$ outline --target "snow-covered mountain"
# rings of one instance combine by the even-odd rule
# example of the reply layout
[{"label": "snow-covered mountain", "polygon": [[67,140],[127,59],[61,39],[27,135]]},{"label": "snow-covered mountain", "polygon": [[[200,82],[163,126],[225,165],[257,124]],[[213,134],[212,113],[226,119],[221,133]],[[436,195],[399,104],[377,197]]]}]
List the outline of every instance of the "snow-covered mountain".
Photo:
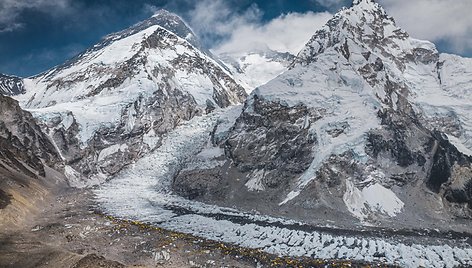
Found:
[{"label": "snow-covered mountain", "polygon": [[225,63],[234,75],[237,80],[243,85],[247,92],[249,92],[273,79],[288,69],[288,68],[295,58],[295,56],[287,52],[284,53],[272,50],[268,48],[245,52],[235,52],[229,53],[229,52],[218,54],[219,58]]},{"label": "snow-covered mountain", "polygon": [[11,76],[3,74],[0,74],[0,95],[9,96],[11,96],[21,94],[25,92],[24,83],[23,84],[23,79],[15,76]]},{"label": "snow-covered mountain", "polygon": [[230,73],[216,61],[209,51],[202,49],[200,43],[193,33],[179,17],[166,11],[160,11],[147,20],[122,31],[108,36],[101,42],[62,65],[25,81],[26,93],[16,97],[24,108],[30,111],[47,126],[51,138],[55,143],[67,164],[66,173],[73,184],[81,185],[80,181],[99,182],[159,145],[161,136],[178,125],[182,121],[221,108],[244,101],[246,97],[245,91],[233,78]]},{"label": "snow-covered mountain", "polygon": [[212,162],[217,160],[220,164],[191,163],[174,180],[174,190],[186,197],[218,204],[319,223],[333,222],[337,225],[352,226],[353,222],[391,226],[393,221],[398,226],[439,228],[438,222],[449,222],[449,227],[462,224],[459,219],[472,217],[472,156],[471,152],[472,118],[472,99],[463,97],[472,95],[471,60],[448,54],[440,54],[432,43],[415,39],[399,27],[380,5],[371,0],[355,0],[351,8],[341,10],[321,30],[317,31],[286,72],[254,91],[249,98],[241,114],[229,132],[212,136],[213,151],[220,147],[225,152],[209,158]]}]

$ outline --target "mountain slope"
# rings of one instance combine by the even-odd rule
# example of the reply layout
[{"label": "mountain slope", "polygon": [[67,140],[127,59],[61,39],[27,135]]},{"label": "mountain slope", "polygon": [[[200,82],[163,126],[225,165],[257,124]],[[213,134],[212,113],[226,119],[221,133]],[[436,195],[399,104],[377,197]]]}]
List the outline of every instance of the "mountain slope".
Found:
[{"label": "mountain slope", "polygon": [[8,97],[0,95],[0,225],[5,228],[19,225],[21,220],[35,210],[37,204],[51,191],[58,187],[52,187],[53,184],[57,184],[61,179],[59,177],[53,178],[58,175],[51,168],[61,169],[61,160],[58,153],[49,139],[41,130],[31,114],[22,110],[19,106],[18,102]]},{"label": "mountain slope", "polygon": [[[224,156],[217,158],[227,164],[211,168],[184,169],[175,179],[174,190],[187,197],[228,206],[237,205],[245,209],[321,223],[334,222],[338,225],[352,226],[353,221],[390,226],[393,221],[399,226],[418,227],[418,220],[425,227],[435,227],[438,221],[461,223],[459,218],[471,218],[472,157],[466,154],[470,148],[467,142],[470,132],[472,101],[458,98],[461,94],[470,93],[467,75],[471,71],[468,59],[447,55],[440,55],[432,43],[411,38],[406,32],[396,26],[393,18],[389,17],[380,5],[371,0],[356,0],[351,8],[342,10],[313,36],[286,72],[253,92],[231,131],[224,137],[213,135],[213,144],[224,149]],[[455,137],[454,147],[445,134]],[[446,105],[438,103],[442,99],[448,100]]]},{"label": "mountain slope", "polygon": [[21,109],[18,102],[8,97],[0,96],[1,105],[0,106],[0,127],[1,161],[4,165],[14,169],[19,172],[25,173],[32,177],[45,176],[45,165],[52,167],[61,162],[58,153],[49,139],[42,131],[35,121],[31,114]]},{"label": "mountain slope", "polygon": [[266,48],[253,51],[245,52],[223,53],[218,55],[221,59],[228,67],[234,75],[237,80],[244,86],[247,92],[249,92],[273,79],[286,70],[295,58],[295,56],[289,53],[283,53]]},{"label": "mountain slope", "polygon": [[11,96],[21,94],[25,92],[24,84],[22,79],[18,77],[5,75],[4,74],[0,74],[0,95],[9,96]]},{"label": "mountain slope", "polygon": [[168,12],[161,11],[151,18],[128,29],[108,36],[100,43],[65,64],[25,81],[27,93],[17,97],[20,103],[48,126],[50,134],[68,165],[66,169],[68,177],[78,186],[84,181],[92,184],[104,181],[107,177],[159,145],[160,137],[168,131],[176,127],[180,122],[213,110],[242,102],[246,96],[245,91],[219,63],[215,61],[209,53],[198,49],[199,44],[192,32],[179,17]]}]

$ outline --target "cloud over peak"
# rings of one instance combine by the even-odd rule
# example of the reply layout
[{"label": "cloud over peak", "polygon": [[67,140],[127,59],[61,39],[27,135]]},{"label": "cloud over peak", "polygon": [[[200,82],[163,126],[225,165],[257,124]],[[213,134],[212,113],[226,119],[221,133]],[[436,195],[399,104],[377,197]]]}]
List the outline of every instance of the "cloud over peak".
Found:
[{"label": "cloud over peak", "polygon": [[308,12],[304,13],[291,13],[285,14],[266,23],[250,23],[239,27],[234,30],[228,40],[215,48],[217,52],[226,52],[228,53],[250,51],[256,49],[262,49],[266,47],[279,52],[288,52],[292,54],[297,54],[318,29],[322,27],[332,16],[330,13],[324,12],[321,13]]},{"label": "cloud over peak", "polygon": [[472,0],[417,0],[413,1],[409,0],[378,0],[380,4],[384,6],[388,13],[396,19],[398,25],[403,28],[416,38],[424,39],[438,43],[445,43],[449,51],[461,54],[468,54],[472,53],[472,17],[470,13],[472,10]]},{"label": "cloud over peak", "polygon": [[190,20],[189,23],[197,34],[206,41],[211,40],[210,44],[216,53],[237,53],[251,51],[268,48],[281,52],[289,52],[293,54],[297,54],[314,33],[331,18],[331,14],[327,12],[316,13],[311,11],[303,13],[287,13],[268,21],[263,20],[264,11],[254,4],[245,10],[241,11],[237,11],[229,5],[227,1],[219,0],[205,0],[200,2],[185,16]]}]

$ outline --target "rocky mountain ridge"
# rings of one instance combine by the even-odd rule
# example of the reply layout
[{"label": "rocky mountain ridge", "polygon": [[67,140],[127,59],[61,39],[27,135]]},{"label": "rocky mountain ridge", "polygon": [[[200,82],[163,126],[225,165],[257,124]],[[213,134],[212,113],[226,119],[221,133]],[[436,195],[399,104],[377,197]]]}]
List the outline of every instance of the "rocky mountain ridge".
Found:
[{"label": "rocky mountain ridge", "polygon": [[11,76],[3,74],[0,74],[0,95],[9,96],[17,95],[20,94],[25,93],[24,82],[23,84],[23,79],[15,76]]},{"label": "rocky mountain ridge", "polygon": [[50,186],[54,184],[58,185],[64,182],[59,173],[62,169],[62,159],[48,136],[43,133],[41,128],[30,113],[22,110],[17,101],[0,94],[0,220],[0,227],[7,228],[20,225],[22,220],[30,214],[36,209],[35,203],[40,203],[52,191]]},{"label": "rocky mountain ridge", "polygon": [[18,102],[8,97],[0,95],[0,127],[1,131],[0,143],[2,150],[0,153],[1,161],[3,163],[2,168],[7,166],[16,170],[17,172],[24,173],[32,177],[45,176],[45,167],[60,167],[61,161],[59,154],[50,139],[42,132],[41,128],[31,114],[21,109]]}]

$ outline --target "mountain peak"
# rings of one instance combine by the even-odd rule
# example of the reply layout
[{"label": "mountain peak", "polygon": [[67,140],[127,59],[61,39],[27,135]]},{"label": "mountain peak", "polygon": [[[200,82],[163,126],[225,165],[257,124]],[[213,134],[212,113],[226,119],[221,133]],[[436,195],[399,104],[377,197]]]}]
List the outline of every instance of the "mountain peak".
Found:
[{"label": "mountain peak", "polygon": [[212,57],[211,53],[205,48],[189,26],[184,22],[182,18],[175,14],[164,9],[161,9],[152,16],[131,26],[128,28],[118,32],[110,34],[104,37],[102,41],[75,57],[69,60],[65,63],[57,67],[48,73],[48,77],[77,63],[84,55],[95,52],[116,42],[146,30],[154,26],[158,26],[185,40],[194,47],[199,50]]},{"label": "mountain peak", "polygon": [[129,29],[141,31],[152,26],[157,25],[163,28],[188,41],[193,45],[199,48],[200,44],[197,40],[193,31],[184,21],[181,17],[176,14],[164,9],[161,9],[154,14],[154,15],[147,19],[133,26]]},{"label": "mountain peak", "polygon": [[[161,9],[158,11],[150,18],[146,21],[150,21],[153,25],[158,25],[177,34],[183,29],[187,32],[192,32],[192,31],[189,26],[185,23],[181,17],[176,14],[164,9]],[[177,30],[175,29],[180,28]]]},{"label": "mountain peak", "polygon": [[366,13],[377,13],[386,15],[386,12],[380,4],[375,0],[354,0],[351,7],[347,10],[358,12],[364,16],[365,16]]},{"label": "mountain peak", "polygon": [[352,7],[348,9],[341,11],[339,14],[350,24],[357,27],[372,27],[380,29],[388,25],[396,27],[394,19],[388,15],[384,8],[373,0],[354,0]]},{"label": "mountain peak", "polygon": [[152,16],[151,18],[159,18],[172,19],[178,22],[183,22],[182,18],[176,14],[169,11],[165,9],[161,9],[156,12]]},{"label": "mountain peak", "polygon": [[374,4],[376,3],[375,0],[354,0],[352,6],[363,4]]},{"label": "mountain peak", "polygon": [[387,18],[386,12],[380,4],[379,4],[374,0],[354,0],[352,5],[349,9],[341,11],[341,13],[346,12],[348,13],[353,12],[357,12],[359,16],[365,16],[366,13],[380,13],[386,16]]},{"label": "mountain peak", "polygon": [[164,9],[161,9],[152,16],[142,21],[137,23],[126,29],[106,36],[102,42],[94,46],[94,49],[99,49],[110,44],[111,43],[125,38],[135,34],[143,31],[153,26],[159,26],[181,38],[186,40],[195,47],[201,50],[204,50],[203,47],[190,27],[185,23],[183,19],[174,13],[171,12]]},{"label": "mountain peak", "polygon": [[[300,52],[294,64],[300,63],[305,64],[315,61],[315,58],[331,48],[341,51],[347,56],[349,49],[356,47],[360,49],[385,55],[388,54],[394,57],[408,52],[412,47],[408,33],[397,26],[394,19],[388,15],[384,8],[373,0],[354,0],[352,7],[340,11],[319,30],[315,34],[307,44],[304,50]],[[432,51],[436,50],[433,45],[428,42],[424,42],[426,48]]]},{"label": "mountain peak", "polygon": [[160,9],[150,18],[134,26],[143,29],[155,25],[157,25],[173,33],[179,37],[186,40],[195,47],[203,51],[208,52],[203,46],[196,36],[192,29],[188,26],[182,18],[176,14],[164,9]]}]

